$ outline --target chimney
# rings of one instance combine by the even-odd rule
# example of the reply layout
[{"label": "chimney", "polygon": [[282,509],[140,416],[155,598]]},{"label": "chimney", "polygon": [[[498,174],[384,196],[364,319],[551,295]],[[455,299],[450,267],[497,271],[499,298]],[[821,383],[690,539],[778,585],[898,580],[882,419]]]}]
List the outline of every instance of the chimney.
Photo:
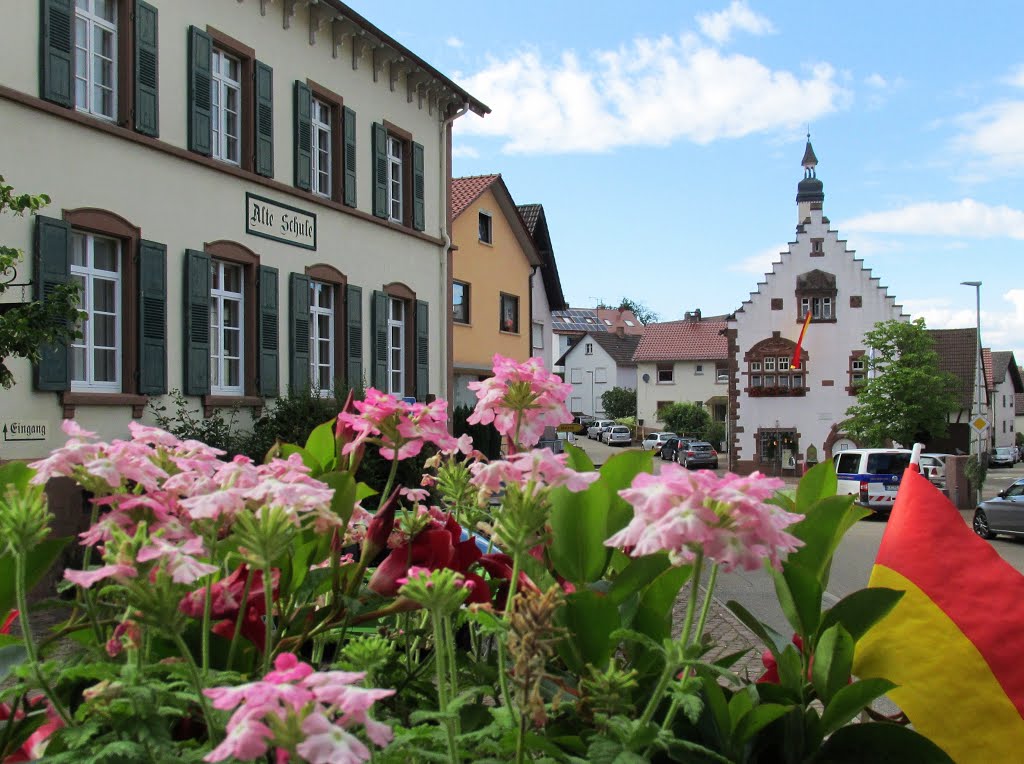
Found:
[{"label": "chimney", "polygon": [[693,313],[694,317],[697,321],[701,321],[701,311],[698,307],[698,309],[695,309]]},{"label": "chimney", "polygon": [[615,333],[619,338],[624,337],[625,329],[624,325],[621,324],[615,327]]}]

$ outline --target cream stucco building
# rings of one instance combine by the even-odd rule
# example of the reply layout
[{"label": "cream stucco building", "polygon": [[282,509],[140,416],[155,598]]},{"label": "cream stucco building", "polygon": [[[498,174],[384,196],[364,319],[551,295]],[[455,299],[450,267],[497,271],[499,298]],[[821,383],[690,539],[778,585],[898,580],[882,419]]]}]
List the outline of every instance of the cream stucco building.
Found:
[{"label": "cream stucco building", "polygon": [[70,348],[47,348],[37,369],[15,360],[16,386],[0,394],[0,421],[31,425],[36,438],[0,442],[0,459],[35,457],[61,442],[60,419],[70,417],[106,437],[125,435],[131,417],[145,417],[146,403],[177,387],[206,412],[226,404],[259,407],[290,387],[370,384],[403,397],[448,396],[450,265],[448,213],[452,121],[470,111],[482,117],[489,109],[422,59],[337,0],[233,2],[228,0],[22,0],[4,5],[0,41],[6,60],[22,62],[0,73],[0,122],[5,130],[0,172],[19,192],[48,193],[53,201],[37,218],[0,217],[0,242],[27,252],[14,282],[32,285],[8,291],[6,300],[28,300],[55,282],[75,279],[85,290],[85,336]]}]

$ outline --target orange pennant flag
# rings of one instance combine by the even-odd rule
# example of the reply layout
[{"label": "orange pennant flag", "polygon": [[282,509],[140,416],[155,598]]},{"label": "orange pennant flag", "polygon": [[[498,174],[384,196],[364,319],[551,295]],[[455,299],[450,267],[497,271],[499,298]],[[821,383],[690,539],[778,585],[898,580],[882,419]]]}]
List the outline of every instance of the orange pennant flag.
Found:
[{"label": "orange pennant flag", "polygon": [[801,364],[801,348],[808,325],[810,322],[812,315],[811,311],[809,310],[806,315],[798,340],[795,347],[790,366],[791,369],[799,369]]},{"label": "orange pennant flag", "polygon": [[932,740],[960,764],[1020,761],[1024,758],[1024,577],[997,554],[993,547],[972,532],[950,501],[912,466],[905,471],[868,585],[905,591],[895,608],[858,642],[853,672],[861,678],[884,677],[900,685],[889,694],[907,715],[917,730]]}]

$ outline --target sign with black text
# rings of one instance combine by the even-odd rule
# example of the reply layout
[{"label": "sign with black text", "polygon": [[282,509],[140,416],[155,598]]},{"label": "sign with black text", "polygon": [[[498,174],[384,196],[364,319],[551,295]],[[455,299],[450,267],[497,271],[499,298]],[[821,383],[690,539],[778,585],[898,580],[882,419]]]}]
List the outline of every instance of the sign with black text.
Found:
[{"label": "sign with black text", "polygon": [[311,250],[316,250],[317,244],[316,215],[247,192],[246,197],[246,229],[247,233]]}]

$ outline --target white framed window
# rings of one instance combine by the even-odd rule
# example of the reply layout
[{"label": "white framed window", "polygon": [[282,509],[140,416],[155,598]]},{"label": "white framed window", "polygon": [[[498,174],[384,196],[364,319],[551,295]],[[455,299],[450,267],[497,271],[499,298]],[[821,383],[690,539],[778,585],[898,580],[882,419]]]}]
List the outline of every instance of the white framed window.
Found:
[{"label": "white framed window", "polygon": [[83,336],[71,342],[71,390],[121,392],[121,244],[118,240],[74,231],[72,241],[71,277],[79,284],[81,301],[79,308],[86,314],[79,327]]},{"label": "white framed window", "polygon": [[803,379],[802,375],[796,374],[791,376],[791,386],[794,388],[803,388]]},{"label": "white framed window", "polygon": [[211,58],[212,80],[212,150],[214,158],[236,165],[241,165],[241,62],[236,58],[215,47]]},{"label": "white framed window", "polygon": [[766,357],[763,362],[763,366],[765,371],[775,371],[775,357]]},{"label": "white framed window", "polygon": [[398,397],[404,397],[406,388],[405,383],[406,372],[405,349],[406,302],[400,298],[389,297],[388,324],[388,367],[389,393]]},{"label": "white framed window", "polygon": [[499,327],[500,331],[514,333],[519,333],[519,300],[518,296],[504,294],[500,294],[500,322]]},{"label": "white framed window", "polygon": [[728,365],[716,364],[716,382],[720,383],[729,382],[729,374]]},{"label": "white framed window", "polygon": [[851,366],[852,371],[857,372],[863,372],[865,369],[865,361],[861,358],[852,359]]},{"label": "white framed window", "polygon": [[792,362],[792,358],[788,356],[784,357],[778,357],[777,362],[779,371],[784,371],[790,368]]},{"label": "white framed window", "polygon": [[592,355],[593,353],[593,344],[591,343],[585,343],[585,354],[588,355]]},{"label": "white framed window", "polygon": [[332,133],[331,120],[332,114],[330,105],[314,97],[311,102],[311,170],[312,190],[315,194],[329,198],[332,196],[332,166],[331,145]]},{"label": "white framed window", "polygon": [[403,223],[403,167],[404,145],[402,140],[389,134],[387,140],[387,180],[389,221]]},{"label": "white framed window", "polygon": [[703,375],[704,371],[703,370],[703,364],[696,364],[695,367],[695,375]]},{"label": "white framed window", "polygon": [[532,344],[534,349],[542,349],[544,345],[543,337],[544,333],[544,324],[539,322],[533,322],[532,327]]},{"label": "white framed window", "polygon": [[595,384],[607,384],[607,367],[597,367],[595,370]]},{"label": "white framed window", "polygon": [[116,91],[117,61],[117,0],[75,0],[75,105],[77,110],[115,121],[117,114]]},{"label": "white framed window", "polygon": [[750,377],[752,387],[762,387],[762,378],[760,374],[755,374]]},{"label": "white framed window", "polygon": [[244,293],[243,266],[217,260],[211,260],[210,322],[211,326],[211,393],[215,395],[241,395],[245,392],[242,377],[244,337]]},{"label": "white framed window", "polygon": [[762,370],[762,363],[759,361],[752,361],[750,364],[750,370],[754,372],[758,372]]},{"label": "white framed window", "polygon": [[831,319],[833,316],[833,303],[831,297],[801,297],[801,316],[805,316],[809,310],[813,319]]},{"label": "white framed window", "polygon": [[659,363],[657,366],[657,383],[672,383],[674,380],[674,365],[670,363],[665,364]]},{"label": "white framed window", "polygon": [[310,280],[310,380],[321,397],[329,397],[333,391],[335,376],[335,285]]}]

